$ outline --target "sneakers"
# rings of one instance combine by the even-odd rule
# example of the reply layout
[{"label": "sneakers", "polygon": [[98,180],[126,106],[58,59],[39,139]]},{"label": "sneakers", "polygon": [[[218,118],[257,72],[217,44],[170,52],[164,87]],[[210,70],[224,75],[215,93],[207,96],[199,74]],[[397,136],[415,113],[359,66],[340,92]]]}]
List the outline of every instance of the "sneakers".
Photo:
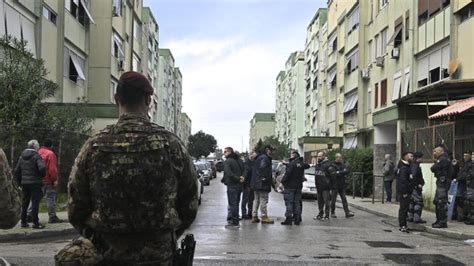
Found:
[{"label": "sneakers", "polygon": [[270,218],[267,216],[262,216],[261,223],[264,224],[274,224],[274,221]]},{"label": "sneakers", "polygon": [[436,223],[432,225],[432,228],[446,228],[448,227],[447,224],[443,223]]},{"label": "sneakers", "polygon": [[64,223],[64,220],[61,219],[56,216],[53,217],[52,216],[49,220],[49,223]]},{"label": "sneakers", "polygon": [[31,227],[34,229],[43,229],[46,227],[40,223],[36,224],[35,224]]},{"label": "sneakers", "polygon": [[346,212],[346,218],[354,217],[354,214],[352,212],[348,212],[347,214]]},{"label": "sneakers", "polygon": [[330,217],[329,219],[329,216],[326,216],[321,219],[323,221],[329,221]]},{"label": "sneakers", "polygon": [[321,220],[323,218],[322,214],[318,214],[317,216],[312,219],[314,220]]},{"label": "sneakers", "polygon": [[331,213],[331,218],[337,218],[337,215],[336,217],[335,213]]},{"label": "sneakers", "polygon": [[260,219],[256,216],[253,216],[251,222],[252,223],[260,223]]},{"label": "sneakers", "polygon": [[403,226],[399,228],[399,231],[405,233],[409,233],[409,229],[405,226]]},{"label": "sneakers", "polygon": [[284,220],[286,221],[281,222],[282,225],[292,225],[293,223],[292,219],[288,217]]}]

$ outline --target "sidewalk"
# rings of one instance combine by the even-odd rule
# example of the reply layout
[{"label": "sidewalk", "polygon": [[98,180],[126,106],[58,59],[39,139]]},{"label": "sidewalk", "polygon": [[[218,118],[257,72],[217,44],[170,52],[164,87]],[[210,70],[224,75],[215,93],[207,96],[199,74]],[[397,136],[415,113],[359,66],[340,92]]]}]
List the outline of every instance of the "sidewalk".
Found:
[{"label": "sidewalk", "polygon": [[[48,213],[40,213],[39,216],[40,222],[46,227],[43,229],[31,229],[31,223],[29,228],[21,228],[19,222],[14,228],[7,230],[0,230],[0,242],[6,242],[27,240],[40,238],[47,237],[53,237],[67,235],[73,235],[76,231],[69,222],[62,223],[50,224],[48,222]],[[67,212],[58,212],[57,216],[62,219],[67,220]]]},{"label": "sidewalk", "polygon": [[[442,236],[461,240],[474,239],[474,225],[468,225],[456,221],[448,222],[448,228],[442,229],[436,229],[431,227],[431,224],[435,222],[436,218],[435,213],[429,211],[423,210],[422,218],[428,222],[425,224],[417,224],[409,223],[407,227]],[[371,197],[362,199],[358,197],[354,199],[349,194],[347,197],[348,203],[350,207],[368,212],[382,217],[398,219],[399,204],[382,204],[381,201],[376,201],[373,205]],[[398,226],[398,221],[393,225]]]}]

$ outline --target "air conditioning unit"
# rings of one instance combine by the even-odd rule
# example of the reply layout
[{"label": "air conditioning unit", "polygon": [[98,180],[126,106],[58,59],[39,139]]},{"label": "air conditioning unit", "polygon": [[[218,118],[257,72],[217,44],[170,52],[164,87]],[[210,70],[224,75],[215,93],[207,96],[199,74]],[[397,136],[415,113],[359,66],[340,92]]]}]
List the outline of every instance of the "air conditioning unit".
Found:
[{"label": "air conditioning unit", "polygon": [[362,78],[364,79],[368,79],[370,78],[369,69],[367,68],[363,68],[361,71]]},{"label": "air conditioning unit", "polygon": [[118,69],[121,70],[125,70],[125,61],[123,59],[119,59],[118,62]]},{"label": "air conditioning unit", "polygon": [[391,56],[394,59],[398,59],[400,55],[400,49],[397,47],[396,47],[392,49]]},{"label": "air conditioning unit", "polygon": [[378,56],[380,57],[376,57],[376,66],[381,67],[385,66],[384,65],[384,57],[382,56]]}]

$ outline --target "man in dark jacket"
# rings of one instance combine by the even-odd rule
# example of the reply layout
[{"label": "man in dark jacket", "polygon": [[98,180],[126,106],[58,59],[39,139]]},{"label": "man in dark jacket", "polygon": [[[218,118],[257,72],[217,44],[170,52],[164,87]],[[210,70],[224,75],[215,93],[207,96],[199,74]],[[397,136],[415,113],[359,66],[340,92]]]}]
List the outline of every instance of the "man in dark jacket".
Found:
[{"label": "man in dark jacket", "polygon": [[331,218],[338,218],[335,214],[336,204],[337,195],[340,195],[343,206],[345,212],[346,218],[352,217],[355,215],[349,211],[348,205],[345,193],[346,185],[345,181],[346,177],[349,173],[348,167],[344,164],[342,154],[336,152],[335,157],[335,162],[331,163],[328,169],[332,180],[331,195]]},{"label": "man in dark jacket", "polygon": [[411,165],[411,172],[413,177],[412,181],[412,185],[413,189],[411,196],[411,201],[409,205],[408,217],[408,221],[416,223],[426,223],[426,221],[422,220],[421,217],[423,206],[423,202],[422,189],[425,183],[423,177],[422,171],[420,165],[422,161],[423,153],[419,152],[415,152],[413,155],[413,161]]},{"label": "man in dark jacket", "polygon": [[438,145],[433,151],[436,161],[430,170],[434,173],[436,180],[436,189],[434,201],[436,212],[436,222],[432,224],[432,228],[447,228],[447,214],[448,210],[447,206],[448,198],[448,192],[450,184],[451,179],[454,171],[453,166],[449,159],[445,149],[442,145]]},{"label": "man in dark jacket", "polygon": [[384,187],[386,194],[386,201],[387,203],[391,203],[392,197],[392,185],[394,178],[394,173],[395,167],[394,163],[391,159],[391,155],[389,154],[385,154],[385,161],[383,165],[383,175]]},{"label": "man in dark jacket", "polygon": [[412,183],[413,177],[411,171],[410,165],[413,160],[413,153],[409,152],[404,152],[402,158],[398,163],[396,175],[399,186],[397,191],[400,201],[398,218],[399,220],[400,232],[408,233],[407,222],[407,215],[409,207],[410,201],[410,196],[413,190]]},{"label": "man in dark jacket", "polygon": [[30,140],[28,143],[28,148],[23,151],[16,166],[14,175],[16,179],[21,186],[23,191],[21,219],[21,227],[25,228],[29,227],[27,220],[27,211],[31,199],[32,209],[32,213],[33,229],[44,229],[43,225],[39,223],[38,213],[40,201],[43,195],[42,191],[43,181],[43,177],[46,173],[46,169],[43,161],[38,152],[40,147],[37,140]]},{"label": "man in dark jacket", "polygon": [[245,168],[242,161],[230,146],[224,149],[224,156],[227,158],[224,162],[224,181],[227,187],[227,191],[228,203],[230,210],[231,214],[231,218],[228,222],[228,226],[239,226],[239,207],[240,199],[243,187],[242,184],[245,180],[244,174]]},{"label": "man in dark jacket", "polygon": [[304,181],[304,170],[309,168],[309,165],[303,161],[303,159],[297,151],[293,151],[290,157],[290,161],[286,168],[286,172],[281,181],[284,187],[284,199],[286,207],[285,215],[286,219],[280,224],[285,225],[292,225],[294,219],[295,225],[299,225],[302,219],[301,218],[302,184]]},{"label": "man in dark jacket", "polygon": [[258,219],[258,213],[259,207],[261,214],[261,220],[262,224],[272,224],[275,222],[268,217],[268,213],[267,208],[269,193],[271,191],[272,181],[272,154],[274,150],[273,146],[268,145],[264,147],[264,153],[260,154],[257,158],[252,172],[251,187],[254,192],[254,197],[252,217],[252,223],[259,223],[260,219]]},{"label": "man in dark jacket", "polygon": [[255,151],[252,151],[248,158],[246,159],[245,164],[245,173],[246,171],[245,180],[243,186],[242,201],[241,205],[242,219],[251,219],[252,215],[252,209],[254,197],[254,193],[250,186],[252,175],[252,170],[254,166],[256,157],[257,155]]},{"label": "man in dark jacket", "polygon": [[315,181],[317,192],[317,197],[319,213],[314,219],[321,220],[328,220],[330,212],[330,199],[331,179],[330,174],[328,170],[330,163],[327,159],[324,152],[319,152],[317,155],[317,163],[315,166]]},{"label": "man in dark jacket", "polygon": [[[470,225],[474,225],[474,163],[471,163],[471,168],[470,173],[466,178],[466,191],[464,201],[464,223]],[[471,158],[471,162],[474,162],[474,153],[472,153]]]},{"label": "man in dark jacket", "polygon": [[457,218],[457,221],[462,222],[464,221],[464,201],[465,195],[467,190],[466,181],[471,172],[472,161],[471,160],[471,151],[466,151],[463,155],[463,160],[460,164],[460,168],[456,178],[458,185],[457,193],[455,202]]}]

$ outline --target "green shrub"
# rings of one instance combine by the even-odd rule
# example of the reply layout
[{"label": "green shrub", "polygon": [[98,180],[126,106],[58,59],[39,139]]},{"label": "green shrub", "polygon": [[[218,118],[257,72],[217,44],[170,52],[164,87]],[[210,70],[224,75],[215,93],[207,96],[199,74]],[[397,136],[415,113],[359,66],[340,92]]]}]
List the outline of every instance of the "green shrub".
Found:
[{"label": "green shrub", "polygon": [[[346,179],[346,193],[352,195],[353,195],[353,172],[363,172],[363,186],[364,196],[368,196],[372,193],[373,173],[373,149],[369,148],[356,148],[354,149],[345,150],[339,149],[334,149],[327,152],[327,156],[329,160],[333,161],[336,153],[340,153],[343,155],[344,161],[349,168],[351,173]],[[356,196],[361,196],[360,189],[360,180],[356,176],[356,188],[355,190]]]}]

